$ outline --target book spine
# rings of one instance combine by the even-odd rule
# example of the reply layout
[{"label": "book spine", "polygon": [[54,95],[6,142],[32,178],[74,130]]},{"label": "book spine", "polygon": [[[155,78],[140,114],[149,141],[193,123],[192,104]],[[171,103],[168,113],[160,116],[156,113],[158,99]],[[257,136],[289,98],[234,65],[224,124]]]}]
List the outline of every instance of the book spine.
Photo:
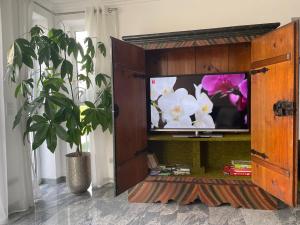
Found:
[{"label": "book spine", "polygon": [[251,172],[230,172],[230,175],[233,176],[251,176]]}]

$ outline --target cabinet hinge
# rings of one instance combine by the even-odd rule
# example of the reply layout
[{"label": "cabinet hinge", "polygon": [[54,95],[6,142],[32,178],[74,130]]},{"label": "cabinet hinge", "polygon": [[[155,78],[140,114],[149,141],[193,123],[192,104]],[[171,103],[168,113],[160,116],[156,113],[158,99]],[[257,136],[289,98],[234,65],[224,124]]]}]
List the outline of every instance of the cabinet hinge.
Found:
[{"label": "cabinet hinge", "polygon": [[282,100],[278,100],[273,106],[273,111],[276,117],[277,116],[287,116],[294,115],[295,109],[295,103],[290,101]]},{"label": "cabinet hinge", "polygon": [[266,73],[269,69],[265,67],[262,67],[264,68],[253,70],[252,69],[249,73],[250,75],[254,75],[258,73]]}]

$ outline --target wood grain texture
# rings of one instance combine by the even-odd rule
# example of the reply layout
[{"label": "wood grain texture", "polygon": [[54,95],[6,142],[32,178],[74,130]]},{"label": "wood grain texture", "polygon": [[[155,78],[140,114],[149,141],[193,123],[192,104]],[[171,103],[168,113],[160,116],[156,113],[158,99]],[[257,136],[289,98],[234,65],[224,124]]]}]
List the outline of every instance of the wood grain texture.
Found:
[{"label": "wood grain texture", "polygon": [[241,44],[233,44],[229,45],[229,49],[228,54],[229,52],[228,59],[228,70],[232,72],[247,71],[249,71],[251,67],[250,68],[251,54],[251,44],[249,43],[245,43]]},{"label": "wood grain texture", "polygon": [[155,51],[146,51],[146,73],[150,75],[167,75],[168,73],[168,59],[166,51],[162,50],[157,50]]},{"label": "wood grain texture", "polygon": [[179,75],[199,73],[201,74],[206,73],[239,72],[250,70],[250,62],[251,52],[250,43],[226,45],[218,45],[202,47],[194,47],[178,49],[174,49],[156,50],[146,51],[146,73],[152,75]]},{"label": "wood grain texture", "polygon": [[[118,106],[119,110],[118,115],[114,121],[115,147],[115,156],[116,190],[117,194],[121,193],[139,182],[146,177],[148,172],[146,160],[146,154],[141,154],[137,155],[139,151],[144,150],[147,146],[147,129],[146,106],[146,86],[145,79],[140,78],[145,72],[145,59],[144,50],[140,48],[113,38],[112,40],[113,58],[113,88],[114,104]],[[136,76],[138,73],[139,77]]]},{"label": "wood grain texture", "polygon": [[191,74],[195,74],[195,49],[193,48],[182,48],[180,49],[172,49],[167,51],[168,63],[168,75]]},{"label": "wood grain texture", "polygon": [[[252,42],[251,57],[251,62],[257,64],[282,55],[291,54],[290,60],[276,63],[272,63],[272,65],[264,65],[270,70],[266,73],[256,74],[251,77],[251,148],[261,153],[266,154],[268,158],[259,160],[255,160],[256,156],[252,156],[253,162],[252,161],[253,168],[252,179],[254,183],[291,206],[295,206],[297,197],[295,192],[297,180],[295,176],[295,158],[297,154],[295,134],[296,130],[295,123],[296,116],[278,117],[274,115],[273,106],[278,100],[286,100],[296,102],[297,98],[295,91],[296,84],[295,81],[295,24],[289,24],[256,39]],[[284,174],[280,173],[281,170],[289,172]],[[266,159],[267,163],[261,163]],[[273,168],[281,168],[280,171]]]},{"label": "wood grain texture", "polygon": [[196,73],[211,73],[228,72],[228,45],[216,45],[214,46],[200,47],[196,48]]},{"label": "wood grain texture", "polygon": [[233,207],[238,208],[238,207],[256,209],[267,209],[272,210],[278,208],[278,203],[276,199],[255,185],[250,181],[234,180],[212,179],[188,177],[164,177],[157,176],[153,177],[149,177],[129,190],[128,201],[138,203],[154,203],[159,202],[164,203],[168,203],[168,201],[173,200],[181,204],[189,204],[198,199],[203,203],[211,207],[219,206],[223,204],[229,204]]}]

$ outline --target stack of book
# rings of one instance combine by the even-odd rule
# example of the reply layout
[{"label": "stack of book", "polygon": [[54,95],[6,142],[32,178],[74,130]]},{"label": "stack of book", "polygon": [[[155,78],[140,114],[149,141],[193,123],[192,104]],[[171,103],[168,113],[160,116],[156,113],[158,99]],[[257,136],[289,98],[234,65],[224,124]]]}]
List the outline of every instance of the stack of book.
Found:
[{"label": "stack of book", "polygon": [[225,165],[223,171],[225,175],[236,176],[251,176],[251,163],[250,161],[236,160],[232,160],[230,164]]},{"label": "stack of book", "polygon": [[150,176],[164,176],[177,175],[175,176],[182,175],[189,175],[191,174],[191,170],[188,166],[176,164],[177,165],[168,166],[164,165],[160,165],[156,168],[151,169],[150,174]]},{"label": "stack of book", "polygon": [[173,171],[173,174],[176,175],[190,175],[191,173],[191,172],[190,168],[182,166],[183,167],[177,167],[176,170]]}]

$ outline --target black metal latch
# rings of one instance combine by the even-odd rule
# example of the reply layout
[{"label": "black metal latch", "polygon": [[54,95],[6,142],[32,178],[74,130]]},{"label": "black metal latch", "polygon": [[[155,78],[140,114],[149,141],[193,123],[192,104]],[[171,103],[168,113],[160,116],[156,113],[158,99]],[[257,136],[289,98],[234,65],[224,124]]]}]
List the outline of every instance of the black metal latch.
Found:
[{"label": "black metal latch", "polygon": [[278,116],[289,116],[294,114],[294,102],[292,102],[284,100],[281,100],[277,102],[273,105],[273,110],[275,115]]},{"label": "black metal latch", "polygon": [[254,149],[251,149],[251,154],[259,156],[264,159],[267,159],[269,157],[264,153],[259,152]]},{"label": "black metal latch", "polygon": [[254,75],[258,73],[267,73],[265,72],[269,71],[269,69],[265,67],[262,68],[253,70],[252,69],[249,73],[250,75]]}]

